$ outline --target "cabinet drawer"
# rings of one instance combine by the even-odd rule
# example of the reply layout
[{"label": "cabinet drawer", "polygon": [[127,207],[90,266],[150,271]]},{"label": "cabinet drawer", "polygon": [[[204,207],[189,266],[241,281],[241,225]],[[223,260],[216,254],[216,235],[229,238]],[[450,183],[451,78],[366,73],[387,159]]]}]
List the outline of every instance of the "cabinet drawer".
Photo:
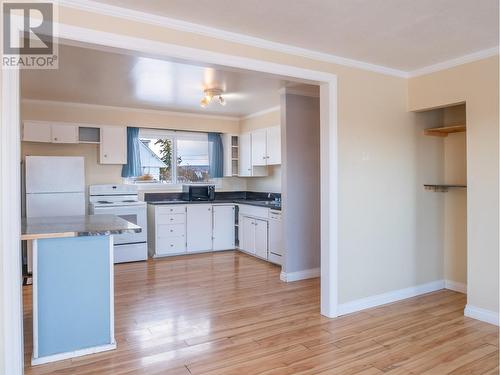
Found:
[{"label": "cabinet drawer", "polygon": [[239,205],[239,213],[243,215],[248,216],[256,217],[266,219],[269,217],[269,209],[264,207],[259,207],[250,205],[240,204]]},{"label": "cabinet drawer", "polygon": [[158,215],[157,219],[157,223],[160,224],[184,224],[186,221],[186,215],[187,214],[184,213],[180,214],[172,214]]},{"label": "cabinet drawer", "polygon": [[186,248],[186,243],[184,237],[172,237],[170,238],[158,238],[156,246],[156,253],[160,255],[172,254],[181,253],[185,252]]},{"label": "cabinet drawer", "polygon": [[281,213],[276,211],[270,210],[269,213],[269,219],[274,220],[281,220]]},{"label": "cabinet drawer", "polygon": [[158,224],[157,227],[157,237],[159,238],[180,237],[185,237],[185,225],[183,224]]},{"label": "cabinet drawer", "polygon": [[158,207],[156,209],[159,215],[171,214],[181,214],[186,212],[186,206],[184,205],[166,205],[168,206],[164,206]]}]

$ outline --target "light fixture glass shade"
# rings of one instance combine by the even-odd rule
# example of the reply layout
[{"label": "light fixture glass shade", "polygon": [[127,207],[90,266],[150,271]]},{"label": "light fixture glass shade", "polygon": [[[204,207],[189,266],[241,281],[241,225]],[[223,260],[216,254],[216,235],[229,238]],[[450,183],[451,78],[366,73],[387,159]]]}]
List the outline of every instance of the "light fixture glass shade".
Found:
[{"label": "light fixture glass shade", "polygon": [[210,101],[206,96],[202,98],[200,102],[200,106],[203,108],[207,107]]}]

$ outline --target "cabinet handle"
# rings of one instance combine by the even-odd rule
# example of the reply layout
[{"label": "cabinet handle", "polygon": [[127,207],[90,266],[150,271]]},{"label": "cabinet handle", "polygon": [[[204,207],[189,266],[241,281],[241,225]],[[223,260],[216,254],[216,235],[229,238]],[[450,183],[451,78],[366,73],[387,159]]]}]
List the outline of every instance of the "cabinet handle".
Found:
[{"label": "cabinet handle", "polygon": [[56,137],[53,139],[56,141],[59,139]]},{"label": "cabinet handle", "polygon": [[104,154],[104,158],[107,158],[109,156],[106,154]]}]

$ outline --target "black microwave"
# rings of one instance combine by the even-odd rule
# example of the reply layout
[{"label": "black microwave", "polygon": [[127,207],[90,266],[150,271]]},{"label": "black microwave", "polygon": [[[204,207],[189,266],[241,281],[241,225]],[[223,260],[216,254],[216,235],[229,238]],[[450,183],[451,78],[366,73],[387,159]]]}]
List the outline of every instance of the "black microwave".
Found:
[{"label": "black microwave", "polygon": [[183,200],[188,201],[213,201],[215,198],[215,185],[183,185]]}]

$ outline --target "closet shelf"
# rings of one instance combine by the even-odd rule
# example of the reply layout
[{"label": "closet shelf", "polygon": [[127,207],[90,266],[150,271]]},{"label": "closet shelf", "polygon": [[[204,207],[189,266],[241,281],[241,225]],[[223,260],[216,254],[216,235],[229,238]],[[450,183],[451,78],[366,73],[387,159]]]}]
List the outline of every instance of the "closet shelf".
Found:
[{"label": "closet shelf", "polygon": [[466,127],[463,123],[458,125],[448,126],[442,127],[425,129],[424,131],[424,135],[431,136],[447,137],[450,133],[464,132],[466,131]]},{"label": "closet shelf", "polygon": [[438,192],[446,192],[450,189],[466,189],[467,185],[444,184],[424,184],[424,188],[431,191]]}]

